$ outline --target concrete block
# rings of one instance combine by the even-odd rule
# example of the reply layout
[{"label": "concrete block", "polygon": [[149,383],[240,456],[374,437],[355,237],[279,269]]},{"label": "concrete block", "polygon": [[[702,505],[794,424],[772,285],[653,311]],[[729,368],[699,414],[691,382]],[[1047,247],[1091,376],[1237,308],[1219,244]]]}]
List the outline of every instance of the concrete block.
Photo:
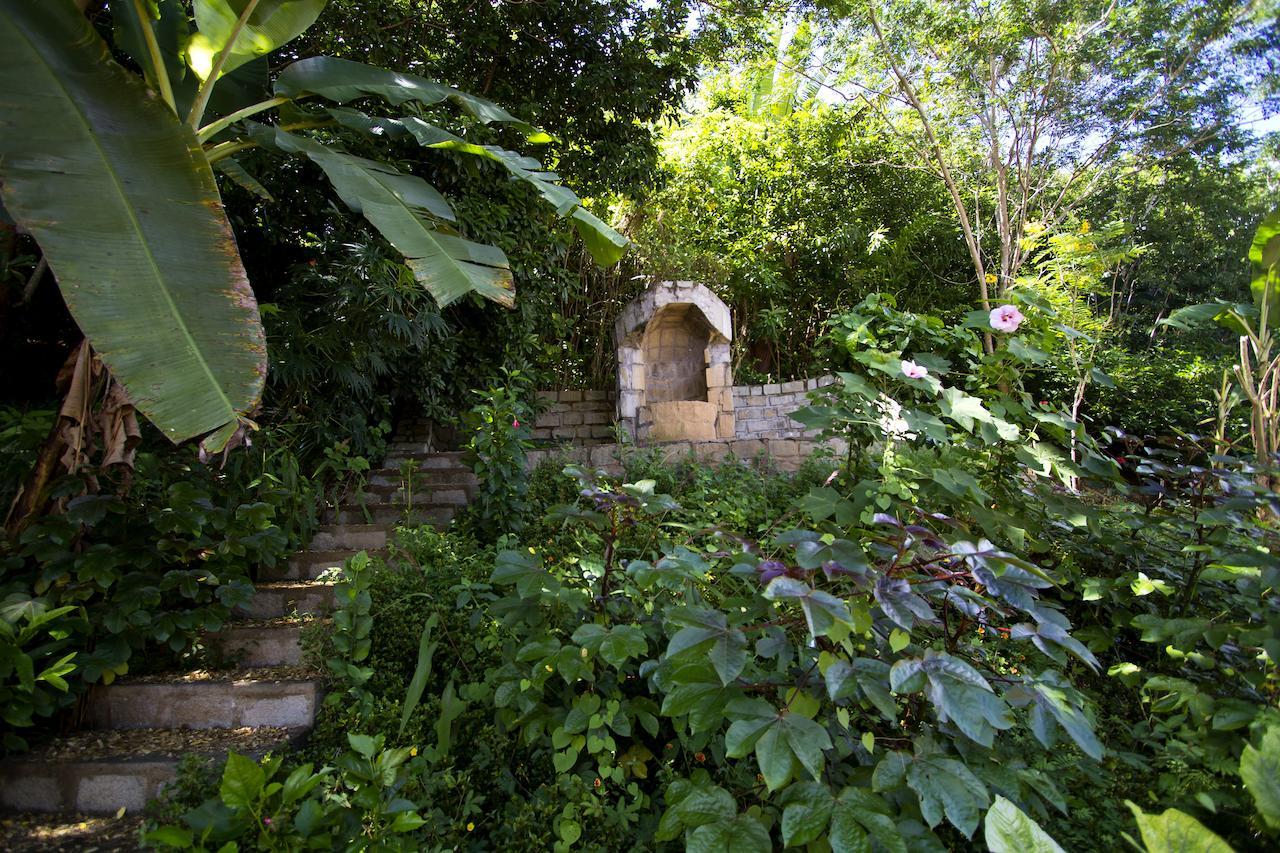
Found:
[{"label": "concrete block", "polygon": [[330,612],[334,606],[334,595],[332,586],[322,583],[285,583],[276,585],[259,584],[249,604],[236,610],[238,614],[247,618],[260,620],[271,619],[292,614],[320,614]]},{"label": "concrete block", "polygon": [[696,455],[699,460],[705,462],[719,462],[724,460],[727,456],[729,452],[729,444],[725,441],[716,441],[714,442],[703,442],[695,444],[693,448]]},{"label": "concrete block", "polygon": [[541,390],[537,392],[537,397],[542,400],[554,402],[558,399],[556,390]]},{"label": "concrete block", "polygon": [[583,393],[578,390],[563,390],[559,392],[559,400],[563,403],[570,403],[583,401]]},{"label": "concrete block", "polygon": [[571,426],[565,426],[554,429],[551,434],[555,440],[571,441],[575,436],[575,428]]},{"label": "concrete block", "polygon": [[750,396],[756,397],[764,395],[764,390],[763,386],[759,385],[755,385],[753,386],[747,386]]},{"label": "concrete block", "polygon": [[781,389],[780,384],[772,383],[774,384],[766,384],[762,386],[763,393],[766,395],[775,395],[780,393]]},{"label": "concrete block", "polygon": [[553,428],[560,425],[562,416],[560,413],[548,411],[538,416],[534,424],[534,430]]},{"label": "concrete block", "polygon": [[652,441],[698,440],[712,440],[716,438],[716,418],[720,411],[717,405],[702,401],[663,401],[647,407],[653,418],[653,423],[649,436]]},{"label": "concrete block", "polygon": [[706,383],[708,388],[728,386],[731,386],[729,367],[727,364],[715,364],[705,369]]},{"label": "concrete block", "polygon": [[597,467],[602,467],[612,464],[616,461],[617,445],[601,445],[591,448],[590,453],[590,465]]},{"label": "concrete block", "polygon": [[612,422],[611,412],[605,411],[596,410],[583,413],[582,419],[584,424],[592,425],[599,424],[608,424]]},{"label": "concrete block", "polygon": [[561,424],[565,426],[576,426],[583,423],[583,416],[581,412],[575,411],[569,411],[560,416]]},{"label": "concrete block", "polygon": [[144,808],[148,799],[154,793],[147,777],[122,773],[99,775],[83,779],[78,787],[75,797],[75,810],[84,813],[108,813],[123,807],[128,811],[138,811]]},{"label": "concrete block", "polygon": [[693,444],[686,441],[684,442],[672,442],[661,446],[661,454],[665,463],[672,463],[680,461],[686,458],[692,452]]},{"label": "concrete block", "polygon": [[48,774],[49,767],[47,763],[30,763],[11,759],[4,767],[0,779],[4,784],[0,785],[0,806],[11,812],[37,812],[62,811],[65,807],[57,778]]},{"label": "concrete block", "polygon": [[611,398],[609,392],[601,390],[587,390],[582,393],[585,401],[607,401]]},{"label": "concrete block", "polygon": [[716,431],[719,438],[726,439],[734,437],[736,433],[736,420],[734,415],[729,413],[721,413],[717,419],[717,427]]},{"label": "concrete block", "polygon": [[387,525],[367,524],[336,524],[320,528],[313,537],[308,550],[317,551],[331,551],[340,549],[365,550],[382,549],[386,547],[388,530]]},{"label": "concrete block", "polygon": [[624,391],[619,395],[619,406],[618,410],[620,417],[627,418],[636,418],[640,409],[643,405],[643,398],[642,394],[635,391]]},{"label": "concrete block", "polygon": [[770,439],[765,442],[771,456],[779,459],[796,458],[799,454],[798,443],[792,439]]},{"label": "concrete block", "polygon": [[294,666],[302,664],[301,622],[277,625],[255,626],[229,625],[219,632],[207,634],[206,641],[225,661],[234,661],[237,665],[253,667]]},{"label": "concrete block", "polygon": [[803,392],[805,389],[805,384],[803,380],[794,380],[786,382],[781,385],[782,392],[790,394],[792,393]]}]

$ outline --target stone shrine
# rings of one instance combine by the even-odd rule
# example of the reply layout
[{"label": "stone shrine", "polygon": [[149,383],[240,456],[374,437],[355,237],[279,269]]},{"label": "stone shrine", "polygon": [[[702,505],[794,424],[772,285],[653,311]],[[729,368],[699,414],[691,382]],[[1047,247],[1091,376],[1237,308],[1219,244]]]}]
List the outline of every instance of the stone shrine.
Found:
[{"label": "stone shrine", "polygon": [[614,326],[618,357],[618,422],[639,442],[731,440],[736,432],[730,350],[732,328],[729,307],[704,285],[686,281],[656,282],[623,309]]}]

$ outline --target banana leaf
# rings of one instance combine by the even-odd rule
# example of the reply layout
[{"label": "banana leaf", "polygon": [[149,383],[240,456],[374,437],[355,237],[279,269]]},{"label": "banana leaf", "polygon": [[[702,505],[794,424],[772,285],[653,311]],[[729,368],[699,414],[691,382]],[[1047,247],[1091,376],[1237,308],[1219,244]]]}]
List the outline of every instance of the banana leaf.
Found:
[{"label": "banana leaf", "polygon": [[537,160],[497,146],[471,143],[421,118],[408,116],[397,119],[372,117],[358,110],[341,107],[327,109],[328,113],[342,125],[369,134],[390,137],[411,136],[423,147],[454,151],[484,158],[499,163],[516,179],[524,181],[534,186],[544,200],[554,208],[559,216],[571,219],[584,244],[597,263],[607,267],[616,263],[626,251],[629,241],[615,230],[583,207],[581,201],[573,191],[556,182],[560,177],[552,172],[545,171]]},{"label": "banana leaf", "polygon": [[257,144],[308,157],[323,170],[339,195],[350,208],[362,214],[403,256],[416,277],[442,308],[472,292],[510,308],[514,303],[514,283],[507,259],[499,249],[444,232],[430,217],[451,221],[454,215],[446,200],[424,180],[398,171],[390,164],[368,160],[332,149],[314,140],[271,127],[257,125],[251,133]]},{"label": "banana leaf", "polygon": [[297,98],[311,93],[343,104],[362,97],[377,96],[395,105],[413,101],[429,106],[449,101],[486,124],[500,123],[509,125],[525,134],[530,142],[550,142],[552,137],[532,125],[517,118],[491,101],[413,74],[393,71],[348,60],[320,56],[304,59],[289,65],[276,80],[274,89],[277,96]]},{"label": "banana leaf", "polygon": [[107,47],[70,0],[0,0],[0,169],[4,207],[39,243],[77,323],[136,405],[169,439],[177,442],[214,432],[208,449],[217,451],[244,414],[257,406],[266,372],[265,340],[259,316],[210,168],[192,132],[137,78],[112,61]]}]

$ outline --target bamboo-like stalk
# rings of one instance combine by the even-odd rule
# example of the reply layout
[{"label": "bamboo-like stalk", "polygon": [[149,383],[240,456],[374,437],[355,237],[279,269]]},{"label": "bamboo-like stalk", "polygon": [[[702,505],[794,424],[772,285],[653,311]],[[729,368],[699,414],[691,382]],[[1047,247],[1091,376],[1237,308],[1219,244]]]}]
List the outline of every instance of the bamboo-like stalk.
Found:
[{"label": "bamboo-like stalk", "polygon": [[250,16],[258,4],[260,0],[249,0],[233,27],[229,39],[216,56],[210,73],[202,83],[190,110],[187,121],[193,130],[198,129],[213,89],[232,50]]},{"label": "bamboo-like stalk", "polygon": [[146,11],[143,4],[143,0],[132,0],[132,4],[146,47],[155,76],[160,95],[167,105],[177,114],[176,102],[172,88],[150,20],[150,16]]}]

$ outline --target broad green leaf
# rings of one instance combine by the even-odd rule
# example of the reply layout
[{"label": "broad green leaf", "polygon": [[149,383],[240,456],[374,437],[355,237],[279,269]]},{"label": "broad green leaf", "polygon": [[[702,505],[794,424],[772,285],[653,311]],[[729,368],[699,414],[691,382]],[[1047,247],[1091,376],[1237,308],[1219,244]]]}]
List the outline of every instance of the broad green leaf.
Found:
[{"label": "broad green leaf", "polygon": [[686,853],[770,853],[772,845],[768,834],[758,821],[747,815],[740,815],[730,820],[722,820],[701,826],[690,833],[685,849]]},{"label": "broad green leaf", "polygon": [[930,828],[937,826],[944,817],[970,839],[978,824],[982,811],[990,803],[986,786],[960,761],[932,755],[910,758],[906,768],[906,778],[908,785],[919,797],[921,813]]},{"label": "broad green leaf", "polygon": [[490,583],[503,585],[514,584],[518,595],[523,598],[535,597],[544,591],[555,591],[559,589],[559,582],[544,569],[540,558],[524,550],[504,550],[498,554],[495,564],[495,568],[490,578]]},{"label": "broad green leaf", "polygon": [[[1101,760],[1105,750],[1094,733],[1092,725],[1084,711],[1084,699],[1061,674],[1051,670],[1045,670],[1037,678],[1025,678],[1022,687],[1029,691],[1029,695],[1014,704],[1021,704],[1028,700],[1034,702],[1031,718],[1032,731],[1040,742],[1047,747],[1052,747],[1055,741],[1054,732],[1055,725],[1061,727],[1083,752],[1095,760]],[[1012,690],[1008,695],[1011,700],[1016,695]]]},{"label": "broad green leaf", "polygon": [[980,399],[967,394],[962,390],[952,387],[942,388],[939,400],[939,410],[942,415],[954,421],[967,431],[972,433],[976,421],[989,424],[997,431],[998,437],[1006,441],[1016,440],[1021,432],[1017,426],[995,416],[985,407]]},{"label": "broad green leaf", "polygon": [[844,850],[857,851],[870,850],[867,835],[876,840],[887,853],[908,853],[908,847],[897,825],[889,816],[889,809],[883,799],[863,788],[851,786],[845,788],[838,797],[833,810],[830,831],[830,841],[835,853]]},{"label": "broad green leaf", "polygon": [[722,788],[711,786],[703,786],[694,790],[680,801],[679,808],[681,819],[686,827],[696,827],[716,820],[730,818],[736,813],[736,807],[732,796]]},{"label": "broad green leaf", "polygon": [[992,853],[1066,853],[1060,845],[1033,820],[1006,798],[997,795],[994,803],[987,813],[985,819],[984,838]]},{"label": "broad green leaf", "polygon": [[1006,345],[1009,352],[1021,360],[1033,364],[1041,364],[1049,360],[1049,354],[1027,342],[1021,335],[1009,339]]},{"label": "broad green leaf", "polygon": [[1280,210],[1276,210],[1263,219],[1255,233],[1249,252],[1249,258],[1255,269],[1255,275],[1251,283],[1254,306],[1261,310],[1264,299],[1268,302],[1269,325],[1274,328],[1280,321]]},{"label": "broad green leaf", "polygon": [[288,66],[277,79],[274,88],[275,94],[292,98],[313,94],[341,103],[368,96],[380,97],[395,105],[411,101],[430,106],[448,100],[482,122],[508,124],[523,132],[530,141],[536,143],[552,141],[550,135],[515,117],[493,102],[413,74],[383,69],[352,61],[323,56],[303,59]]},{"label": "broad green leaf", "polygon": [[1280,727],[1272,726],[1264,734],[1260,751],[1247,743],[1241,757],[1240,774],[1246,788],[1252,796],[1260,814],[1269,827],[1280,828]]},{"label": "broad green leaf", "polygon": [[616,668],[622,666],[628,659],[642,655],[648,650],[648,644],[642,629],[635,625],[620,625],[607,628],[601,625],[588,624],[580,627],[573,635],[573,641],[593,653],[599,654],[602,659]]},{"label": "broad green leaf", "polygon": [[234,752],[229,752],[224,770],[219,791],[222,802],[233,808],[247,808],[255,804],[259,795],[262,791],[266,778],[264,770],[256,761]]},{"label": "broad green leaf", "polygon": [[807,782],[788,787],[779,802],[783,806],[782,837],[785,846],[801,846],[815,840],[827,827],[835,800],[826,785],[818,782]]},{"label": "broad green leaf", "polygon": [[237,29],[238,20],[253,0],[194,0],[194,13],[198,30],[187,46],[188,63],[202,80],[210,75],[220,53],[227,54],[220,73],[225,74],[252,60],[265,55],[291,41],[311,26],[329,0],[258,0],[242,26]]},{"label": "broad green leaf", "polygon": [[677,624],[686,624],[670,640],[665,657],[672,660],[688,659],[704,655],[709,659],[722,683],[728,685],[741,673],[747,662],[746,636],[739,629],[729,627],[725,615],[717,611],[690,609],[677,612],[671,620]]},{"label": "broad green leaf", "polygon": [[797,762],[814,778],[820,778],[825,759],[823,751],[833,747],[826,730],[815,722],[788,710],[776,711],[768,703],[752,701],[749,705],[751,709],[748,716],[733,723],[725,735],[726,752],[731,757],[742,757],[754,748],[761,773],[769,790],[775,790],[783,786],[796,772]]},{"label": "broad green leaf", "polygon": [[310,139],[273,128],[259,127],[254,132],[255,141],[310,158],[324,171],[345,204],[363,215],[406,259],[417,280],[425,286],[442,308],[472,292],[508,307],[514,304],[513,279],[506,256],[497,248],[444,233],[427,218],[428,214],[440,218],[452,215],[442,196],[422,180],[402,173],[388,164],[366,160],[332,149]]},{"label": "broad green leaf", "polygon": [[993,745],[996,731],[1011,728],[1014,721],[1009,708],[1003,699],[995,694],[985,678],[967,663],[944,652],[927,649],[920,663],[920,671],[927,677],[927,694],[941,721],[951,721],[971,739],[989,748]]},{"label": "broad green leaf", "polygon": [[868,835],[856,818],[851,807],[837,803],[833,808],[828,838],[833,853],[873,853]]},{"label": "broad green leaf", "polygon": [[410,116],[399,119],[373,118],[353,109],[337,108],[327,111],[342,124],[364,131],[393,136],[408,134],[425,147],[462,152],[500,163],[514,177],[532,185],[546,202],[552,206],[560,217],[569,217],[596,262],[609,267],[620,259],[629,243],[623,236],[584,208],[578,196],[565,186],[555,182],[560,176],[544,171],[537,160],[497,146],[474,144],[420,118]]},{"label": "broad green leaf", "polygon": [[0,0],[0,167],[4,206],[40,243],[74,318],[137,407],[175,443],[235,426],[241,416],[257,407],[266,371],[265,342],[256,302],[240,261],[211,170],[192,132],[134,76],[112,61],[108,49],[70,0],[35,3]]},{"label": "broad green leaf", "polygon": [[162,826],[156,829],[146,832],[144,839],[148,844],[163,845],[179,849],[189,849],[193,846],[194,836],[192,830],[175,826]]},{"label": "broad green leaf", "polygon": [[398,734],[402,738],[412,715],[420,700],[431,672],[433,656],[439,643],[431,642],[431,635],[439,620],[438,614],[434,613],[427,619],[420,636],[419,648],[415,670],[408,685],[402,707],[399,730]]},{"label": "broad green leaf", "polygon": [[765,598],[776,601],[792,600],[799,603],[805,615],[810,634],[815,638],[826,635],[836,623],[851,627],[853,622],[845,602],[826,592],[814,589],[806,583],[785,575],[772,579],[764,593]]},{"label": "broad green leaf", "polygon": [[1137,822],[1143,844],[1147,853],[1234,853],[1233,848],[1194,818],[1175,809],[1169,809],[1158,815],[1145,813],[1134,803],[1126,801]]},{"label": "broad green leaf", "polygon": [[255,178],[237,161],[233,158],[227,157],[215,162],[214,166],[215,170],[225,175],[243,189],[267,201],[275,200],[260,182]]},{"label": "broad green leaf", "polygon": [[372,736],[352,732],[348,732],[347,737],[348,742],[351,748],[360,755],[365,758],[372,758],[380,747],[378,739]]}]

